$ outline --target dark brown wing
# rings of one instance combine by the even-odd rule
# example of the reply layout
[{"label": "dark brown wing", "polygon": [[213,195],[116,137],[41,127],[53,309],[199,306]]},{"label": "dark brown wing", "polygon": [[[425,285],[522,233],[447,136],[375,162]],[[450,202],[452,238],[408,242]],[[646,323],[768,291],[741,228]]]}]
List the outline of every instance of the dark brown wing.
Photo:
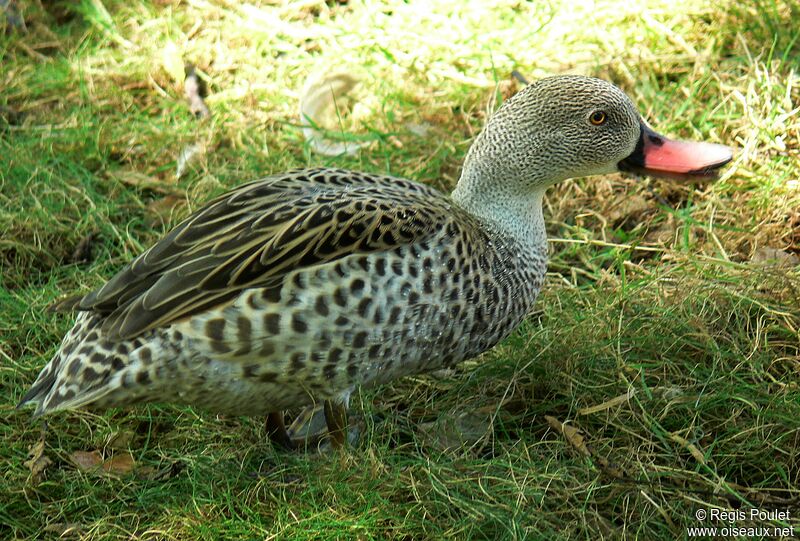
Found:
[{"label": "dark brown wing", "polygon": [[441,229],[451,219],[449,199],[426,186],[400,179],[335,170],[317,169],[297,171],[256,181],[237,188],[217,198],[182,222],[98,289],[77,300],[66,301],[58,307],[93,311],[106,315],[103,328],[113,340],[132,338],[149,329],[165,325],[234,299],[243,289],[255,287],[279,287],[286,272],[329,262],[353,254],[380,251],[422,240]]}]

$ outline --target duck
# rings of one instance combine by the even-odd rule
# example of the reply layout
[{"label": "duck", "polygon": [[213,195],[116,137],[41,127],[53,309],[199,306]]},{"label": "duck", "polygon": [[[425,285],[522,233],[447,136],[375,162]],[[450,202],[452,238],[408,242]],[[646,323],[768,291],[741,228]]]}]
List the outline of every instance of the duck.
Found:
[{"label": "duck", "polygon": [[266,416],[269,435],[277,445],[291,446],[284,423],[285,409],[322,406],[330,439],[335,448],[346,446],[349,398],[357,387],[374,387],[402,377],[447,368],[482,354],[513,332],[531,310],[545,280],[548,250],[542,200],[548,187],[566,179],[619,172],[660,177],[713,178],[732,158],[731,148],[716,143],[672,141],[649,128],[626,93],[605,80],[577,75],[556,75],[535,81],[510,98],[492,115],[469,149],[456,187],[449,196],[419,182],[388,175],[319,167],[274,174],[236,187],[191,214],[97,289],[60,301],[55,310],[77,312],[76,321],[18,406],[35,405],[34,417],[77,408],[102,409],[148,403],[176,403],[232,415]]}]

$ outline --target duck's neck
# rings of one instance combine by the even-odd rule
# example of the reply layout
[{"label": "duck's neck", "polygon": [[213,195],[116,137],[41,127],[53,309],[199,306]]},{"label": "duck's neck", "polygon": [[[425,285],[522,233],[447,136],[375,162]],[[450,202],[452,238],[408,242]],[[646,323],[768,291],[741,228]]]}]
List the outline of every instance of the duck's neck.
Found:
[{"label": "duck's neck", "polygon": [[543,255],[547,253],[547,240],[542,208],[542,203],[545,187],[522,194],[509,189],[510,183],[505,184],[479,165],[468,160],[457,185],[451,196],[456,203],[469,212],[518,242],[523,250],[528,250]]}]

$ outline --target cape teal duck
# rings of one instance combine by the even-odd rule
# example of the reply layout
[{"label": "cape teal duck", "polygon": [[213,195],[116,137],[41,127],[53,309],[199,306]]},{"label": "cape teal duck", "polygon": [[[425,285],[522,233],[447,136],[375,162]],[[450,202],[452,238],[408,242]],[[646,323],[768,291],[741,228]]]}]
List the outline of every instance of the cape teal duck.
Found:
[{"label": "cape teal duck", "polygon": [[391,176],[323,168],[297,170],[264,178],[235,188],[191,215],[97,290],[62,302],[57,308],[79,311],[78,319],[20,404],[35,404],[35,416],[76,407],[103,408],[149,402],[183,403],[230,414],[268,415],[275,440],[286,443],[282,410],[323,402],[332,441],[342,444],[349,396],[357,385],[377,385],[403,376],[448,367],[486,351],[512,332],[530,310],[545,279],[547,244],[541,201],[547,187],[561,180],[622,170],[655,175],[708,177],[731,159],[731,150],[718,144],[673,142],[648,129],[624,92],[602,80],[579,76],[556,76],[537,81],[507,101],[492,117],[469,150],[459,182],[450,197],[420,183]]}]

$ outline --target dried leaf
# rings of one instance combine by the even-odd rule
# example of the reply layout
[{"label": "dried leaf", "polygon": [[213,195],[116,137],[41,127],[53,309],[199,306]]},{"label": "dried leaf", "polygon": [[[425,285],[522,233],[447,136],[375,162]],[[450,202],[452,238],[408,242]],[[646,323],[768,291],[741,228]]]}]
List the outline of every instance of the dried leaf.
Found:
[{"label": "dried leaf", "polygon": [[795,254],[790,253],[783,250],[769,247],[761,247],[755,251],[751,258],[751,263],[760,264],[777,267],[790,267],[800,265],[800,258]]},{"label": "dried leaf", "polygon": [[102,467],[103,471],[109,474],[116,475],[124,475],[130,473],[135,467],[135,461],[132,454],[125,452],[115,454],[111,457],[103,462]]},{"label": "dried leaf", "polygon": [[135,470],[136,477],[145,480],[163,480],[170,479],[178,475],[183,468],[183,464],[180,462],[174,462],[158,469],[152,466],[137,467]]},{"label": "dried leaf", "polygon": [[561,433],[570,444],[584,456],[590,457],[591,453],[585,442],[580,430],[569,425],[565,425],[555,418],[550,416],[545,416],[546,420],[551,427]]},{"label": "dried leaf", "polygon": [[123,475],[131,472],[135,467],[135,462],[133,456],[127,452],[119,452],[104,461],[99,449],[90,452],[84,451],[75,451],[70,457],[74,464],[82,471],[96,474],[119,475]]},{"label": "dried leaf", "polygon": [[610,409],[627,402],[635,394],[635,390],[632,386],[627,393],[616,397],[597,405],[579,409],[578,412],[579,415],[587,415]]},{"label": "dried leaf", "polygon": [[555,418],[550,416],[545,416],[545,418],[551,428],[561,433],[570,444],[583,455],[592,459],[594,463],[602,469],[606,474],[619,479],[627,477],[626,473],[622,467],[604,457],[597,456],[586,442],[580,430],[572,426],[563,424]]},{"label": "dried leaf", "polygon": [[704,454],[699,450],[697,446],[675,433],[670,433],[669,438],[673,441],[679,444],[690,452],[697,462],[703,465],[707,464]]},{"label": "dried leaf", "polygon": [[95,450],[90,452],[84,451],[76,451],[70,455],[70,458],[77,467],[82,471],[88,471],[99,470],[100,467],[103,461],[102,457],[99,451]]},{"label": "dried leaf", "polygon": [[29,449],[28,460],[23,463],[30,470],[30,481],[35,484],[38,484],[44,476],[44,472],[49,465],[52,464],[52,460],[44,454],[45,444],[44,438],[41,438]]},{"label": "dried leaf", "polygon": [[329,141],[314,126],[325,126],[325,113],[334,110],[337,98],[345,95],[357,85],[358,81],[349,74],[341,72],[318,77],[311,75],[306,81],[301,97],[299,114],[304,136],[309,143],[311,150],[319,154],[327,156],[338,156],[344,154],[353,155],[366,144],[362,143]]},{"label": "dried leaf", "polygon": [[113,449],[120,450],[124,450],[128,449],[135,436],[134,432],[130,430],[122,430],[112,434],[108,440],[107,447]]}]

